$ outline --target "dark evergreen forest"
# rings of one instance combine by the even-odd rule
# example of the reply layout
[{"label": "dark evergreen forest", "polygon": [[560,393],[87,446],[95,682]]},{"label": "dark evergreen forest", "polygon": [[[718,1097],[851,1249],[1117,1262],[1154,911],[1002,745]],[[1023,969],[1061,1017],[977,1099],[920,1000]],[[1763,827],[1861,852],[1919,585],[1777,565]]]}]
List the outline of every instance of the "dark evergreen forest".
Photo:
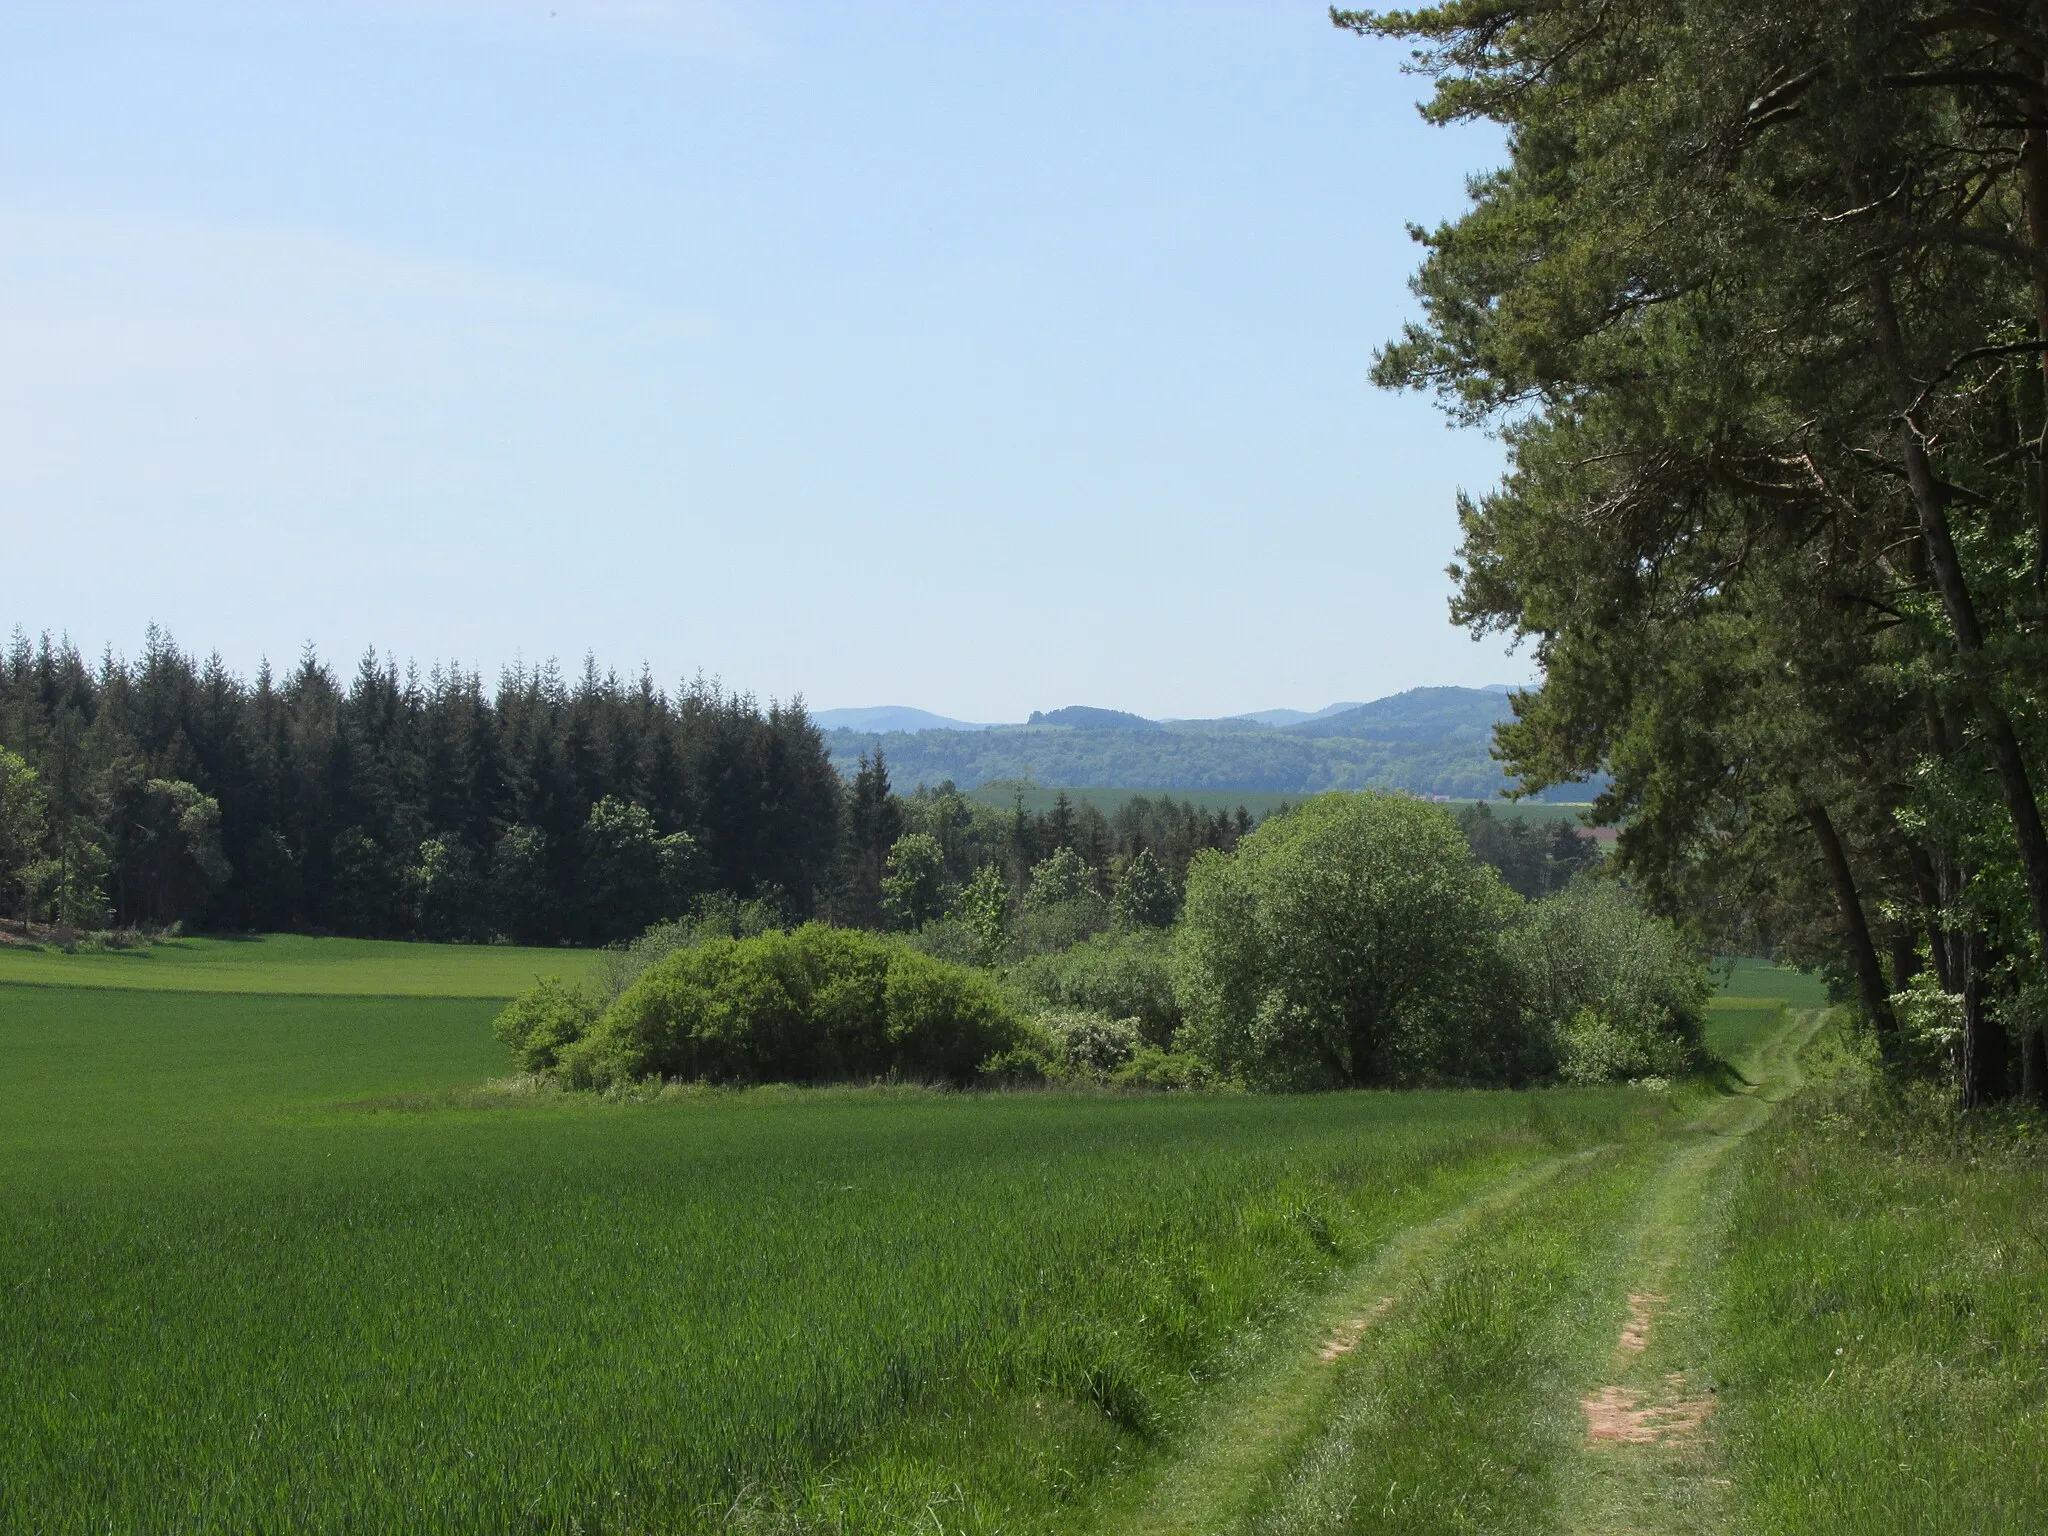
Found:
[{"label": "dark evergreen forest", "polygon": [[[971,803],[948,782],[898,795],[879,745],[844,780],[801,702],[766,705],[700,678],[673,691],[587,663],[572,676],[552,665],[507,671],[493,687],[461,668],[418,670],[369,653],[346,681],[310,652],[287,673],[236,677],[217,656],[201,661],[152,628],[139,658],[88,660],[68,644],[16,634],[0,664],[0,912],[79,931],[173,925],[218,932],[286,931],[550,945],[615,943],[721,895],[762,902],[788,920],[817,916],[863,927],[915,926],[929,911],[948,910],[985,870],[1020,895],[1045,859],[1071,849],[1105,901],[1140,851],[1163,881],[1157,900],[1175,911],[1195,852],[1234,848],[1253,817],[1138,796],[1110,815],[1063,798],[1043,813]],[[1508,846],[1496,828],[1480,855],[1506,869],[1550,851]]]},{"label": "dark evergreen forest", "polygon": [[638,931],[704,890],[768,896],[800,915],[824,900],[840,837],[841,788],[802,705],[765,707],[700,679],[670,696],[644,675],[628,680],[590,664],[571,678],[551,666],[508,671],[493,689],[459,668],[421,672],[367,655],[346,684],[310,653],[286,674],[236,678],[216,657],[201,664],[153,629],[138,661],[89,663],[70,647],[16,636],[0,669],[0,740],[33,770],[43,803],[41,860],[23,861],[8,901],[80,927],[177,921],[224,930],[295,930],[537,943],[598,942]]}]

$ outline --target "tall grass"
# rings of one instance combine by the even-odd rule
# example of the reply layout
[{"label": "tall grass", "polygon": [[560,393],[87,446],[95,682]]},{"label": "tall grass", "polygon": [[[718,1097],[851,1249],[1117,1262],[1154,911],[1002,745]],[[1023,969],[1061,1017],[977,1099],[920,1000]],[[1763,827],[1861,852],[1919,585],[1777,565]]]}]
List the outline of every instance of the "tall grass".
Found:
[{"label": "tall grass", "polygon": [[1813,1083],[1748,1144],[1720,1271],[1717,1321],[1725,1412],[1721,1422],[1746,1531],[1817,1533],[2033,1532],[2048,1529],[2048,1276],[2048,1159],[2027,1116],[1958,1117],[1936,1102],[1888,1094],[1860,1052],[1834,1034],[1808,1052]]}]

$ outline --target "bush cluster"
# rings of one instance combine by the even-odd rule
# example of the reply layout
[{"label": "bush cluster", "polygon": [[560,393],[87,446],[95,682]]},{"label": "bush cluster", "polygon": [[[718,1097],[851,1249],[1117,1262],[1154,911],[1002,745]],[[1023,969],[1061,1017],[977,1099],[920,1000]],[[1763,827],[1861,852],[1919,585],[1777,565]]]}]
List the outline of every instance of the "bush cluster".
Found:
[{"label": "bush cluster", "polygon": [[1500,942],[1521,904],[1492,868],[1473,861],[1466,841],[1447,812],[1423,802],[1383,795],[1330,795],[1270,820],[1228,857],[1203,854],[1191,866],[1180,940],[1182,998],[1196,1051],[1224,1071],[1270,1087],[1392,1086],[1441,1081],[1520,1082],[1543,1076],[1546,1064],[1539,1042],[1519,1028],[1509,967]]},{"label": "bush cluster", "polygon": [[1169,1046],[1185,1020],[1176,991],[1173,940],[1170,933],[1157,928],[1123,927],[1091,936],[1067,950],[1034,956],[1012,967],[1007,977],[1013,989],[1029,1006],[1083,1010],[1111,1020],[1132,1020],[1141,1043],[1161,1048]]},{"label": "bush cluster", "polygon": [[962,893],[958,914],[896,938],[815,923],[784,933],[767,905],[716,899],[601,958],[585,988],[546,982],[506,1008],[498,1027],[523,1069],[578,1087],[659,1077],[734,1083],[900,1077],[924,1080],[1296,1088],[1621,1081],[1673,1076],[1697,1066],[1708,985],[1705,965],[1617,882],[1583,874],[1558,893],[1530,902],[1509,888],[1441,807],[1397,796],[1337,794],[1271,818],[1230,852],[1205,851],[1190,864],[1185,911],[1170,930],[1137,920],[1140,903],[1107,900],[1079,859],[1061,852],[1039,863],[1017,908],[990,867]]},{"label": "bush cluster", "polygon": [[1580,878],[1553,897],[1529,904],[1505,942],[1521,986],[1524,1012],[1533,1025],[1553,1032],[1559,1075],[1569,1082],[1592,1082],[1675,1076],[1698,1065],[1710,983],[1704,966],[1683,947],[1672,927],[1643,912],[1615,882]]},{"label": "bush cluster", "polygon": [[1231,855],[1205,854],[1193,861],[1176,948],[1178,997],[1189,1022],[1175,1042],[1217,1071],[1263,1087],[1303,1087],[1629,1080],[1684,1071],[1696,1061],[1708,987],[1705,967],[1669,926],[1645,914],[1616,882],[1583,875],[1557,895],[1526,903],[1475,857],[1453,818],[1440,807],[1398,796],[1327,795],[1266,822]]},{"label": "bush cluster", "polygon": [[794,930],[737,939],[718,935],[675,950],[650,966],[606,1008],[585,992],[545,981],[500,1014],[498,1032],[527,1070],[552,1073],[573,1087],[604,1087],[651,1077],[741,1083],[895,1077],[966,1084],[986,1062],[1020,1040],[1021,1022],[990,978],[872,934],[813,923]]}]

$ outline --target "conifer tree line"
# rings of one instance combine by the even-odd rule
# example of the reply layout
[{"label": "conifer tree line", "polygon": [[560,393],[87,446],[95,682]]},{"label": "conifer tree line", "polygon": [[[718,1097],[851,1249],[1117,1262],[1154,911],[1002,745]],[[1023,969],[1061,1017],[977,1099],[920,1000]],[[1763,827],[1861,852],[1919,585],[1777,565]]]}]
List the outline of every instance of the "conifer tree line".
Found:
[{"label": "conifer tree line", "polygon": [[788,922],[817,916],[854,927],[911,929],[952,910],[979,875],[1020,899],[1035,871],[1064,850],[1105,903],[1140,852],[1151,920],[1170,921],[1192,857],[1204,848],[1231,849],[1253,823],[1247,811],[1204,813],[1191,804],[1137,796],[1110,814],[1062,796],[1044,813],[974,803],[949,784],[898,794],[879,749],[843,785],[801,703],[765,707],[700,679],[669,695],[645,673],[626,680],[589,662],[572,678],[551,667],[511,669],[492,688],[460,668],[420,672],[368,654],[345,683],[309,652],[288,674],[236,678],[216,656],[201,663],[153,627],[137,660],[89,662],[71,645],[15,634],[0,664],[0,913],[88,931],[113,925],[599,945],[630,938],[719,894],[761,903]]},{"label": "conifer tree line", "polygon": [[1230,852],[1256,822],[1245,807],[1209,812],[1170,797],[1133,796],[1107,814],[1090,801],[1075,802],[1062,790],[1045,812],[1030,812],[1019,794],[1011,808],[1001,809],[968,799],[954,785],[918,786],[905,797],[893,793],[884,748],[863,756],[848,789],[847,838],[834,918],[860,926],[913,927],[956,906],[961,892],[982,872],[995,870],[1006,890],[1021,896],[1032,884],[1033,873],[1057,854],[1068,853],[1095,893],[1108,900],[1131,862],[1142,853],[1162,883],[1168,916],[1176,909],[1190,860],[1205,848]]},{"label": "conifer tree line", "polygon": [[2048,842],[2040,802],[2048,772],[2048,11],[2031,0],[1858,0],[1822,7],[1740,0],[1464,0],[1410,12],[1335,14],[1338,25],[1407,42],[1436,87],[1424,113],[1436,122],[1488,121],[1507,130],[1507,165],[1473,184],[1469,210],[1419,238],[1422,318],[1378,357],[1381,384],[1435,392],[1454,417],[1500,431],[1511,457],[1499,487],[1463,504],[1456,619],[1532,641],[1546,680],[1501,734],[1509,769],[1531,788],[1611,771],[1599,815],[1622,826],[1618,859],[1639,886],[1725,943],[1731,933],[1831,968],[1897,1071],[1951,1073],[1965,1105],[2048,1093]]},{"label": "conifer tree line", "polygon": [[422,674],[367,655],[346,685],[309,653],[285,676],[234,677],[217,657],[199,664],[153,628],[138,661],[87,663],[73,647],[15,636],[0,669],[0,742],[17,766],[0,765],[0,821],[15,847],[0,847],[0,906],[83,928],[172,922],[235,931],[286,930],[535,943],[599,943],[636,933],[713,889],[767,898],[799,917],[829,899],[840,838],[840,785],[802,705],[766,707],[700,679],[669,696],[644,675],[628,681],[589,664],[573,679],[550,667],[512,669],[488,692],[479,676],[453,668]]}]

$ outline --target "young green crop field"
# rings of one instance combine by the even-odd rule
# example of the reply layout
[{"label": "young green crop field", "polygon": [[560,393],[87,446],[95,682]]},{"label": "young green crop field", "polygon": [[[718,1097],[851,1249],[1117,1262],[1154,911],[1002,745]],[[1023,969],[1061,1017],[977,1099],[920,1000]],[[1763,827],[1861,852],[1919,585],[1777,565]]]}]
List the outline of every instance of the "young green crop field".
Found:
[{"label": "young green crop field", "polygon": [[234,939],[188,938],[136,948],[67,953],[54,949],[0,944],[0,983],[186,992],[285,995],[509,998],[533,984],[537,975],[580,976],[593,959],[590,951],[269,935]]},{"label": "young green crop field", "polygon": [[[1549,1090],[1291,1097],[929,1093],[909,1090],[670,1092],[643,1101],[480,1090],[506,1071],[488,1025],[502,992],[586,956],[275,939],[139,956],[6,955],[0,972],[0,1530],[455,1530],[455,1531],[1583,1531],[1600,1529],[2038,1529],[2040,1293],[1976,1252],[1935,1296],[1858,1276],[1891,1250],[1855,1247],[1817,1214],[1832,1200],[1882,1202],[1851,1182],[1785,1186],[1823,1131],[1766,1101],[1790,1089],[1793,1048],[1818,1020],[1802,977],[1738,967],[1715,1011],[1714,1037],[1760,1091]],[[1949,1511],[1966,1518],[1887,1522],[1888,1438],[1854,1465],[1874,1496],[1832,1488],[1828,1435],[1885,1410],[1886,1369],[1871,1343],[1985,1374],[1950,1390],[1923,1361],[1906,1414],[1923,1448],[1966,1423],[1998,1434],[1948,1470]],[[1693,1428],[1642,1443],[1590,1440],[1587,1401],[1601,1391],[1726,1400]],[[1860,1308],[1945,1307],[1942,1340],[1921,1342],[1895,1320],[1823,1381],[1839,1318]],[[2009,1222],[2033,1221],[2029,1164],[1974,1196]],[[1966,1480],[2002,1458],[2006,1503],[1973,1505]],[[1619,1349],[1632,1299],[1657,1297],[1641,1351]],[[1928,1233],[1943,1197],[1921,1189],[1915,1252],[1943,1265]],[[1830,1418],[1850,1363],[1871,1388],[1846,1420]],[[2012,1325],[1995,1349],[1965,1347],[1989,1308]],[[1827,1250],[1832,1312],[1798,1267]]]}]

